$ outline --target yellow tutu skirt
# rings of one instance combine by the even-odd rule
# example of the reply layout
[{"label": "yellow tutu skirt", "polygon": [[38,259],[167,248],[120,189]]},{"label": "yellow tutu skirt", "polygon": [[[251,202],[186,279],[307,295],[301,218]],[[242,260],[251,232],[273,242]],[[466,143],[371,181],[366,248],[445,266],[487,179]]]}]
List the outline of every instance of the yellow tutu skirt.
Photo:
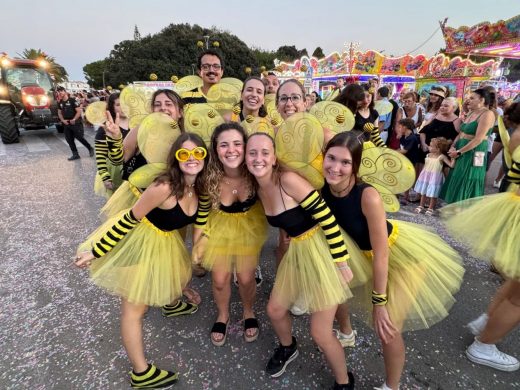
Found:
[{"label": "yellow tutu skirt", "polygon": [[[133,229],[106,255],[92,261],[90,269],[90,277],[95,284],[114,294],[126,298],[130,303],[154,306],[161,306],[173,302],[181,296],[183,288],[187,285],[191,278],[191,260],[178,231],[166,232],[155,227],[144,217],[141,222]],[[90,251],[94,245],[121,216],[124,212],[108,220],[88,237],[86,241],[79,246],[78,252]]]},{"label": "yellow tutu skirt", "polygon": [[232,272],[235,267],[238,273],[251,271],[256,268],[261,250],[267,238],[267,221],[262,207],[260,202],[256,202],[248,211],[237,213],[229,213],[218,210],[213,210],[210,214],[205,228],[205,232],[209,237],[205,250],[202,264],[204,268],[221,272]]},{"label": "yellow tutu skirt", "polygon": [[111,179],[113,186],[113,190],[108,190],[105,186],[103,181],[98,173],[96,173],[94,181],[94,190],[95,194],[106,198],[107,199],[111,197],[113,193],[117,190],[122,183],[123,182],[122,177],[122,165],[112,165],[107,159],[107,167],[110,174]]},{"label": "yellow tutu skirt", "polygon": [[511,279],[520,280],[520,196],[515,193],[507,192],[470,199],[447,206],[441,209],[442,216],[446,219],[446,225],[450,233],[459,240],[469,245],[471,254],[482,259],[492,262],[502,275]]},{"label": "yellow tutu skirt", "polygon": [[107,203],[101,208],[100,213],[101,218],[105,220],[114,216],[119,215],[122,210],[125,210],[133,207],[141,195],[141,191],[136,187],[131,184],[127,181],[123,181],[121,185],[113,194],[107,201]]},{"label": "yellow tutu skirt", "polygon": [[[393,231],[389,238],[389,259],[387,288],[388,302],[386,306],[390,317],[395,326],[404,331],[428,328],[446,317],[449,310],[455,302],[454,294],[458,291],[461,285],[464,273],[464,269],[461,264],[461,259],[457,252],[453,249],[435,233],[419,225],[402,221],[391,220]],[[366,323],[372,326],[372,318],[373,306],[371,302],[371,295],[373,288],[373,280],[370,280],[364,287],[354,291],[355,297],[349,303],[361,316]],[[365,251],[365,260],[372,268],[372,251]]]},{"label": "yellow tutu skirt", "polygon": [[296,301],[299,307],[305,308],[310,312],[321,311],[344,302],[352,296],[349,286],[343,279],[333,260],[324,234],[321,228],[318,226],[299,236],[291,239],[288,250],[281,261],[277,272],[272,294],[273,298],[278,302],[289,309]]}]

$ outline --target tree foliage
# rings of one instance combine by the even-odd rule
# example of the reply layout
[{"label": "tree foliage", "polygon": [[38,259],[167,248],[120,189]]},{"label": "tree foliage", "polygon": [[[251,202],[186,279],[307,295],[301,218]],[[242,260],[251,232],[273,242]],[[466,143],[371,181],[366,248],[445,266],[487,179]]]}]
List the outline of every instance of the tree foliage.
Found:
[{"label": "tree foliage", "polygon": [[107,67],[106,63],[107,59],[93,62],[88,64],[83,67],[83,71],[86,77],[88,84],[97,89],[101,89],[108,84],[103,85],[103,72]]},{"label": "tree foliage", "polygon": [[18,53],[19,56],[24,59],[37,60],[43,59],[49,64],[48,71],[54,78],[55,81],[59,83],[59,82],[68,81],[68,74],[63,66],[55,62],[55,58],[47,54],[40,49],[32,49],[24,49],[23,53]]},{"label": "tree foliage", "polygon": [[317,58],[320,59],[324,57],[325,57],[325,55],[322,48],[318,46],[314,51],[312,54],[312,56]]},{"label": "tree foliage", "polygon": [[[180,77],[192,74],[194,67],[197,72],[196,66],[197,58],[202,49],[197,46],[198,41],[205,41],[204,36],[209,36],[209,46],[222,54],[225,62],[224,76],[243,79],[247,76],[244,70],[246,66],[251,67],[254,74],[259,72],[259,62],[253,51],[242,41],[236,36],[213,27],[209,29],[197,25],[179,24],[171,24],[156,34],[143,37],[139,40],[125,40],[115,45],[108,58],[88,64],[83,69],[88,80],[99,86],[99,72],[104,70],[106,85],[118,85],[140,80],[149,80],[150,73],[158,74],[158,80],[168,80],[174,75]],[[214,41],[218,42],[218,48],[213,47]]]},{"label": "tree foliage", "polygon": [[299,50],[293,45],[291,46],[280,46],[276,52],[276,56],[278,60],[288,62],[292,62],[298,59],[303,56],[308,56],[307,50],[305,48],[301,50]]}]

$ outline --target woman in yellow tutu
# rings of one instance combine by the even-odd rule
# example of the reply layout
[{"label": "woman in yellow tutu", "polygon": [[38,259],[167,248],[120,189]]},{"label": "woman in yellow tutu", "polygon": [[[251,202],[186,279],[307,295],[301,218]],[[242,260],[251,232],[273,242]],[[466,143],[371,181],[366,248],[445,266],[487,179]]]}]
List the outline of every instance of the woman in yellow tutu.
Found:
[{"label": "woman in yellow tutu", "polygon": [[267,312],[280,343],[267,365],[266,372],[274,378],[283,374],[288,364],[298,356],[297,341],[292,335],[291,319],[288,313],[291,306],[298,298],[311,313],[311,336],[324,353],[335,378],[334,389],[354,389],[354,379],[351,373],[347,373],[344,350],[331,330],[337,306],[352,296],[347,284],[353,277],[347,262],[349,256],[338,227],[334,218],[317,192],[310,183],[294,172],[278,172],[273,140],[268,134],[259,132],[250,135],[247,145],[246,154],[247,167],[258,183],[258,194],[264,207],[269,223],[273,226],[284,229],[291,238],[288,250],[282,259],[277,271],[275,283],[267,308]]},{"label": "woman in yellow tutu", "polygon": [[[356,131],[339,133],[330,140],[325,149],[323,172],[326,182],[321,194],[342,228],[365,252],[363,259],[352,258],[352,262],[358,261],[371,263],[373,268],[372,283],[365,283],[365,291],[361,291],[348,303],[359,308],[359,313],[375,330],[382,342],[386,376],[382,389],[398,389],[405,360],[405,347],[400,331],[428,328],[448,315],[448,311],[455,301],[453,295],[459,290],[464,272],[458,254],[437,235],[417,225],[403,221],[387,220],[381,197],[373,187],[359,182],[357,178],[363,151],[363,135]],[[347,305],[340,305],[337,316],[341,332],[348,333],[352,331],[349,323]]]},{"label": "woman in yellow tutu", "polygon": [[142,332],[142,319],[149,306],[163,306],[182,296],[182,291],[191,278],[191,262],[178,229],[195,222],[201,207],[199,198],[203,185],[202,173],[205,165],[204,160],[206,153],[203,140],[197,135],[185,132],[176,140],[169,153],[166,171],[147,188],[133,207],[112,218],[90,235],[86,242],[80,245],[76,259],[76,266],[83,268],[90,267],[90,276],[94,283],[114,294],[121,296],[121,331],[123,343],[133,368],[130,377],[131,386],[135,388],[156,388],[165,387],[178,379],[178,373],[162,370],[147,362],[144,352]]},{"label": "woman in yellow tutu", "polygon": [[504,121],[515,129],[509,143],[509,149],[512,154],[512,165],[505,179],[514,184],[510,192],[494,194],[468,200],[444,207],[441,211],[450,232],[455,237],[468,244],[473,255],[491,261],[498,271],[506,280],[493,299],[486,312],[468,324],[470,331],[476,336],[474,342],[466,349],[466,355],[470,361],[504,371],[514,371],[520,368],[518,359],[498,350],[496,344],[520,324],[520,190],[518,186],[520,182],[520,103],[514,103],[504,112]]},{"label": "woman in yellow tutu", "polygon": [[[256,292],[255,270],[258,264],[260,252],[267,237],[267,225],[261,204],[257,199],[253,181],[244,164],[244,153],[247,136],[243,128],[236,122],[222,124],[216,127],[212,135],[206,187],[213,206],[204,229],[194,229],[195,254],[204,247],[202,264],[204,268],[212,271],[212,289],[218,312],[217,319],[211,330],[211,342],[216,346],[221,346],[225,343],[229,321],[229,307],[231,292],[231,274],[236,269],[240,295],[243,306],[244,336],[246,342],[256,341],[259,333],[259,326],[253,310]],[[197,255],[194,260],[198,262]]]},{"label": "woman in yellow tutu", "polygon": [[[97,171],[95,178],[94,189],[95,193],[108,199],[119,187],[122,182],[122,164],[116,164],[112,163],[108,156],[108,149],[105,128],[101,126],[97,131],[95,137],[95,148]],[[110,118],[118,118],[119,129],[123,139],[129,131],[129,120],[121,109],[120,100],[120,93],[114,93],[110,95],[107,104],[107,110],[110,114]]]},{"label": "woman in yellow tutu", "polygon": [[[140,196],[143,189],[137,188],[128,182],[128,178],[132,172],[147,164],[147,160],[138,148],[137,142],[139,127],[131,129],[127,136],[123,139],[120,129],[121,116],[116,114],[114,117],[109,116],[105,126],[108,149],[108,157],[113,164],[123,164],[123,171],[122,178],[124,182],[102,208],[101,213],[104,217],[109,218],[118,214],[122,210],[132,207]],[[152,112],[161,112],[169,116],[178,123],[181,132],[184,132],[183,119],[183,111],[184,103],[178,94],[173,91],[164,89],[159,89],[152,95],[151,104],[151,108]]]}]

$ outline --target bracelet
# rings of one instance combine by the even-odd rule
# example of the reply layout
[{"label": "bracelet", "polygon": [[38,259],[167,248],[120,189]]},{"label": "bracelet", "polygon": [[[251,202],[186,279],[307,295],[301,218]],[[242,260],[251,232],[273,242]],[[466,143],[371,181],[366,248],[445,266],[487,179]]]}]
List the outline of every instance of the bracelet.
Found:
[{"label": "bracelet", "polygon": [[458,157],[459,155],[459,158],[462,154],[463,153],[459,150],[456,151]]},{"label": "bracelet", "polygon": [[383,306],[387,304],[388,303],[387,294],[378,294],[377,292],[373,291],[372,292],[372,304],[378,306]]}]

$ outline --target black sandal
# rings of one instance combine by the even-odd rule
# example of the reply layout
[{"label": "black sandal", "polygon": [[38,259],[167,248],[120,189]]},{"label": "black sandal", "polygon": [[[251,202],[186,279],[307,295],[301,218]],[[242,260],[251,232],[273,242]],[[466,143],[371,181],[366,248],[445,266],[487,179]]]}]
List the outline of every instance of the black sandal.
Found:
[{"label": "black sandal", "polygon": [[[211,341],[214,345],[219,347],[224,345],[226,340],[227,334],[227,327],[228,323],[219,322],[215,322],[210,332],[210,337]],[[218,341],[214,339],[212,335],[214,333],[218,333],[223,335],[223,339]]]},{"label": "black sandal", "polygon": [[[244,338],[246,342],[253,342],[258,338],[259,334],[259,324],[257,318],[248,318],[244,320]],[[250,329],[256,329],[256,332],[252,335],[248,335],[246,331]]]}]

